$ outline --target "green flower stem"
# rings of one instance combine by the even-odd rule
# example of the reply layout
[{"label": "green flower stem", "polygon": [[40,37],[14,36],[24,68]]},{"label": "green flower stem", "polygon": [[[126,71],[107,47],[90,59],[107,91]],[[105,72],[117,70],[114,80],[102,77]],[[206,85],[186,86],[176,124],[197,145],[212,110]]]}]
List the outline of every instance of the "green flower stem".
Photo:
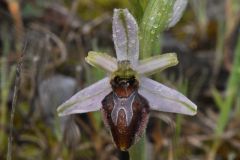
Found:
[{"label": "green flower stem", "polygon": [[146,142],[145,134],[139,141],[139,142],[132,146],[129,150],[130,160],[144,160],[148,159],[146,157],[145,140]]}]

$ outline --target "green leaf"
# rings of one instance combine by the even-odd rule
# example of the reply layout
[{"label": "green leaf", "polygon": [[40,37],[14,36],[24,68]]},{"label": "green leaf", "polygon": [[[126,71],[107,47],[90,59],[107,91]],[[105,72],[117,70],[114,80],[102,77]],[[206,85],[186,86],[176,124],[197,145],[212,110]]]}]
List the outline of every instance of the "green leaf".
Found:
[{"label": "green leaf", "polygon": [[218,108],[219,106],[220,111],[224,106],[224,102],[223,98],[218,91],[214,88],[213,90],[212,88],[212,92],[214,100],[217,106]]},{"label": "green leaf", "polygon": [[226,94],[226,98],[224,104],[221,108],[221,112],[218,121],[216,131],[216,133],[218,136],[222,134],[226,126],[229,119],[229,117],[233,104],[233,103],[237,96],[238,91],[239,93],[240,83],[240,70],[239,72],[240,64],[240,33],[238,36],[237,48],[236,46],[234,60],[233,64],[232,71],[228,80]]}]

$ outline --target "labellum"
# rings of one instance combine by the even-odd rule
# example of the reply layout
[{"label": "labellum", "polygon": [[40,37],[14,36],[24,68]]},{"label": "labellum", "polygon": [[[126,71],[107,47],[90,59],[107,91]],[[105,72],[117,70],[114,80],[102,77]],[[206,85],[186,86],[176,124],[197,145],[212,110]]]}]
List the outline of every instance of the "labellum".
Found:
[{"label": "labellum", "polygon": [[105,124],[110,129],[115,143],[117,147],[121,150],[127,150],[135,141],[137,139],[142,135],[146,127],[148,119],[148,115],[150,108],[146,99],[138,93],[139,82],[136,78],[135,73],[130,67],[130,61],[119,61],[119,68],[116,72],[110,81],[113,91],[104,98],[102,102],[102,107],[101,109]]}]

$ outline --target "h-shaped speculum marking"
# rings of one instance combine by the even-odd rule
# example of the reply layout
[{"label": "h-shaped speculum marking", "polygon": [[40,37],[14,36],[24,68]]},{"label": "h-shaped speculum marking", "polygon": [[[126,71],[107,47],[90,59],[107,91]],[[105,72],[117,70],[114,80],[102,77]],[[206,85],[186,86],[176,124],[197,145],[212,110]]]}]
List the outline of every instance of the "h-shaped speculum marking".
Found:
[{"label": "h-shaped speculum marking", "polygon": [[129,126],[133,116],[133,111],[132,106],[136,93],[137,92],[133,92],[129,97],[126,98],[122,98],[118,97],[114,92],[113,98],[114,102],[114,107],[111,114],[111,117],[113,121],[114,125],[117,125],[119,111],[122,110],[124,111],[125,115],[125,119],[127,123],[127,126]]}]

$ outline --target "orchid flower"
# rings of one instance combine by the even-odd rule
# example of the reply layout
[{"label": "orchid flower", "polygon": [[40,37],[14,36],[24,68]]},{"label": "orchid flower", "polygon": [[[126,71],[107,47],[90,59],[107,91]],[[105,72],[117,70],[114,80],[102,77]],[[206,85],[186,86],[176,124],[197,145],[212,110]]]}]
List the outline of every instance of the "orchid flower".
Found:
[{"label": "orchid flower", "polygon": [[144,60],[139,60],[139,49],[138,26],[134,18],[127,9],[115,9],[113,17],[113,37],[117,58],[112,57],[105,53],[89,52],[86,61],[91,65],[102,69],[107,72],[107,76],[101,80],[82,90],[77,93],[64,103],[57,109],[59,115],[62,116],[78,113],[83,113],[101,110],[103,114],[103,118],[106,125],[110,128],[115,143],[119,149],[124,150],[128,149],[131,145],[137,141],[144,131],[147,123],[149,112],[151,110],[166,112],[178,113],[190,115],[195,115],[197,110],[197,106],[181,93],[147,77],[157,72],[177,64],[178,62],[177,57],[175,53],[169,53],[152,57]]}]

